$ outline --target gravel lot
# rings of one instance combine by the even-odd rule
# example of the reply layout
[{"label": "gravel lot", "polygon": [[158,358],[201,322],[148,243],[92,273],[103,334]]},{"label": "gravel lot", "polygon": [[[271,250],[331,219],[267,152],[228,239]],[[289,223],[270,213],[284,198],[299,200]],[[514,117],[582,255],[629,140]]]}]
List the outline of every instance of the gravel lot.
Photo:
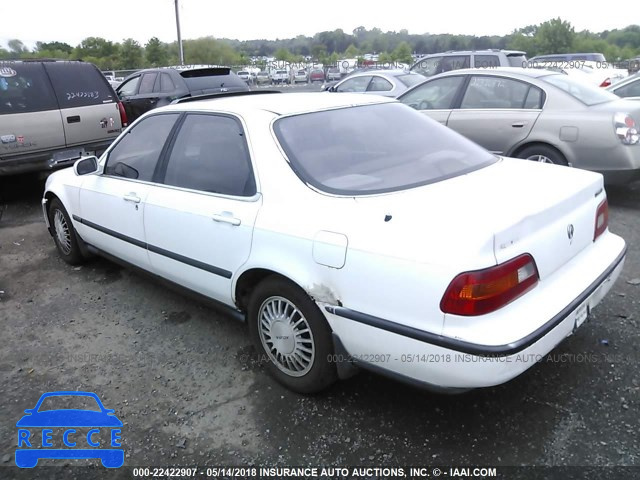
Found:
[{"label": "gravel lot", "polygon": [[210,465],[347,465],[640,466],[639,412],[640,408],[639,341],[640,259],[640,184],[609,190],[610,229],[626,238],[629,247],[626,265],[619,281],[579,332],[562,343],[550,357],[510,383],[457,396],[446,396],[425,392],[364,372],[318,396],[306,397],[291,393],[274,382],[258,362],[244,325],[191,298],[100,258],[75,269],[59,259],[41,216],[40,203],[43,181],[31,176],[0,179],[0,319],[2,343],[0,347],[0,478],[73,478],[103,477],[101,466],[78,475],[74,465],[87,465],[87,461],[41,461],[42,465],[69,465],[65,468],[25,470],[12,467],[17,435],[16,423],[26,408],[32,408],[44,391],[83,390],[96,392],[124,423],[122,434],[126,466]]}]

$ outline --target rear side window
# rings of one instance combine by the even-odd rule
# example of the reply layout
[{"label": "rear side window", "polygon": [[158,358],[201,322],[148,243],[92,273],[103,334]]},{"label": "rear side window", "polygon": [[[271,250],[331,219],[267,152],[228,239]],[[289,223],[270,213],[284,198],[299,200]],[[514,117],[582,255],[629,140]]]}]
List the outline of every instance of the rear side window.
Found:
[{"label": "rear side window", "polygon": [[460,106],[461,109],[486,109],[505,108],[509,109],[518,108],[522,108],[525,103],[526,97],[529,91],[529,85],[515,80],[500,77],[480,76],[473,76],[470,81]]},{"label": "rear side window", "polygon": [[500,61],[498,55],[474,55],[474,66],[477,68],[491,68],[500,66]]},{"label": "rear side window", "polygon": [[381,77],[373,76],[372,80],[367,89],[367,91],[388,91],[392,90],[393,86],[389,81]]},{"label": "rear side window", "polygon": [[640,79],[614,90],[615,94],[621,97],[640,97]]},{"label": "rear side window", "polygon": [[111,103],[116,101],[114,93],[107,80],[94,65],[86,63],[60,62],[44,63],[44,65],[53,85],[55,93],[61,108],[70,108]]},{"label": "rear side window", "polygon": [[171,92],[175,90],[176,88],[174,83],[169,74],[163,73],[161,73],[160,78],[159,87],[159,91],[162,92]]},{"label": "rear side window", "polygon": [[248,151],[240,123],[233,118],[215,115],[193,114],[187,116],[180,129],[168,160],[164,184],[206,192],[237,196],[252,196],[257,192]]},{"label": "rear side window", "polygon": [[508,59],[509,66],[516,67],[526,67],[527,65],[527,59],[525,55],[521,54],[508,54],[507,57],[507,61]]},{"label": "rear side window", "polygon": [[51,110],[59,108],[44,69],[41,63],[0,63],[0,114],[24,113]]},{"label": "rear side window", "polygon": [[109,154],[105,168],[105,174],[115,176],[146,181],[152,181],[156,166],[165,142],[180,114],[164,114],[162,115],[154,115],[146,118],[134,126],[114,147]]}]

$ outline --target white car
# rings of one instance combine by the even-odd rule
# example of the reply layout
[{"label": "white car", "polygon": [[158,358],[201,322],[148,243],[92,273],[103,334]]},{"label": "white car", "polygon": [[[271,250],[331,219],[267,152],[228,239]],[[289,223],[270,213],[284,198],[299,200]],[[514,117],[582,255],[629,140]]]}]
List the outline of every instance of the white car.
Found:
[{"label": "white car", "polygon": [[218,301],[246,320],[256,347],[269,359],[268,370],[282,383],[297,392],[313,392],[353,373],[356,365],[434,389],[455,391],[501,384],[524,372],[580,326],[620,275],[626,252],[625,240],[608,231],[608,210],[602,175],[592,172],[495,156],[460,135],[393,99],[353,94],[296,93],[231,96],[178,103],[150,111],[123,132],[99,160],[94,157],[79,160],[73,168],[53,173],[47,180],[43,201],[44,216],[61,257],[73,265],[93,253],[115,258]]},{"label": "white car", "polygon": [[300,69],[295,72],[294,79],[294,83],[302,82],[303,83],[308,83],[309,79],[308,73],[304,69]]},{"label": "white car", "polygon": [[278,84],[285,83],[283,84],[291,83],[290,76],[289,72],[286,70],[277,70],[273,73],[271,77],[272,83]]}]

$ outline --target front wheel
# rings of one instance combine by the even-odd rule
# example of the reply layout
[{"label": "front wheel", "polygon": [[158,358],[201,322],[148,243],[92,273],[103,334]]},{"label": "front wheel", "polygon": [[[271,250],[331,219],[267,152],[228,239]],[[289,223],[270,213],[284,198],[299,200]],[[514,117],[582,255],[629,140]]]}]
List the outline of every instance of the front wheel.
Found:
[{"label": "front wheel", "polygon": [[559,165],[567,166],[569,165],[565,157],[557,150],[549,146],[543,145],[533,145],[523,149],[518,155],[518,158],[521,158],[542,163],[549,163]]},{"label": "front wheel", "polygon": [[58,198],[52,200],[48,213],[50,226],[58,252],[64,261],[72,265],[76,265],[83,262],[84,258],[79,247],[75,231],[68,214],[66,210]]},{"label": "front wheel", "polygon": [[255,288],[251,295],[248,306],[248,320],[251,337],[259,352],[265,354],[268,359],[267,367],[275,379],[291,390],[301,393],[315,393],[325,388],[335,381],[337,377],[335,366],[331,361],[333,351],[331,331],[324,317],[312,299],[302,290],[285,279],[274,276],[266,279]]}]

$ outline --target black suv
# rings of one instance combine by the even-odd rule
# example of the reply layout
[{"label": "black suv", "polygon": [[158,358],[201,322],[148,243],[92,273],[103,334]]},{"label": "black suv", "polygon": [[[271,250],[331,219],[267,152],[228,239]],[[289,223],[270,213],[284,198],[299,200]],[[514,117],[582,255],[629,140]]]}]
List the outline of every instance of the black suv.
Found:
[{"label": "black suv", "polygon": [[151,109],[169,104],[176,99],[206,94],[250,90],[244,81],[228,68],[224,67],[166,67],[142,70],[127,77],[116,90],[123,104],[130,123],[134,120]]},{"label": "black suv", "polygon": [[0,60],[0,176],[69,166],[78,158],[89,155],[100,155],[112,142],[127,124],[124,110],[111,86],[95,65],[81,61],[23,60],[8,61]]}]

